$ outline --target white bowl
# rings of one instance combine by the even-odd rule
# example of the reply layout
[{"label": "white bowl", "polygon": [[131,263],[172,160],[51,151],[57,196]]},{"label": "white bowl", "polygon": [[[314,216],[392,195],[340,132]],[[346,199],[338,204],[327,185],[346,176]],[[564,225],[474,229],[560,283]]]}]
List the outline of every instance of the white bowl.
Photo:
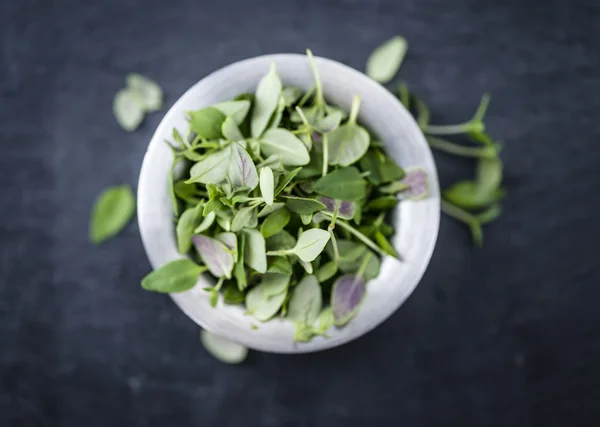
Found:
[{"label": "white bowl", "polygon": [[[359,121],[372,130],[385,143],[388,154],[402,167],[418,166],[426,170],[429,178],[429,196],[421,201],[401,201],[393,214],[393,221],[397,231],[391,242],[404,258],[402,263],[388,256],[383,260],[379,277],[368,283],[367,295],[357,316],[342,328],[331,328],[328,332],[330,338],[318,337],[307,343],[294,342],[294,327],[290,322],[277,318],[263,324],[244,313],[243,307],[224,305],[221,301],[216,308],[210,307],[208,294],[201,289],[214,282],[210,277],[201,277],[195,287],[188,291],[171,295],[179,307],[194,321],[207,330],[257,350],[281,353],[297,353],[317,351],[341,345],[361,336],[388,318],[407,298],[416,287],[427,267],[435,245],[439,224],[440,200],[437,173],[432,155],[423,135],[410,114],[390,92],[365,75],[340,63],[324,58],[315,58],[327,100],[348,110],[354,95],[361,95]],[[184,132],[188,129],[184,111],[197,109],[231,99],[242,92],[254,92],[258,82],[274,61],[284,84],[308,90],[314,83],[308,60],[303,54],[276,54],[247,59],[225,67],[202,79],[185,93],[166,114],[153,136],[146,153],[141,170],[138,189],[138,220],[144,246],[153,269],[181,257],[177,250],[172,210],[166,182],[172,159],[171,153],[164,141],[170,140],[173,126]]]}]

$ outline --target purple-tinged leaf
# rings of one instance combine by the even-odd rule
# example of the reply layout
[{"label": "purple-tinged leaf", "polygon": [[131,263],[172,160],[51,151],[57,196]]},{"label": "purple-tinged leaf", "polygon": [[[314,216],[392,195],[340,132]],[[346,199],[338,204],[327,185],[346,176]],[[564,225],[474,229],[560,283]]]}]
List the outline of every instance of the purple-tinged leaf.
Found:
[{"label": "purple-tinged leaf", "polygon": [[321,137],[319,133],[313,131],[311,135],[312,141],[317,142],[321,142]]},{"label": "purple-tinged leaf", "polygon": [[335,282],[332,289],[331,298],[331,304],[333,312],[335,325],[341,326],[347,323],[357,312],[360,305],[363,300],[366,293],[365,279],[354,275],[344,275]]},{"label": "purple-tinged leaf", "polygon": [[427,174],[423,169],[417,168],[411,168],[406,170],[406,174],[401,182],[407,185],[408,189],[400,193],[403,200],[416,200],[425,198],[428,193],[428,178]]},{"label": "purple-tinged leaf", "polygon": [[248,190],[252,190],[257,187],[259,180],[256,168],[250,156],[244,148],[239,143],[235,142],[231,144],[231,158],[228,169],[227,175],[231,182],[231,184],[237,187],[246,187]]},{"label": "purple-tinged leaf", "polygon": [[[353,219],[356,211],[356,205],[354,202],[341,200],[339,206],[338,217],[349,220]],[[328,213],[333,214],[335,209],[336,200],[325,196],[321,196],[316,199],[327,206],[324,211]]]},{"label": "purple-tinged leaf", "polygon": [[220,241],[203,235],[195,235],[192,239],[195,247],[206,266],[213,275],[220,278],[222,277],[231,278],[231,275],[234,264],[234,257],[229,248]]},{"label": "purple-tinged leaf", "polygon": [[234,256],[235,263],[237,262],[238,252],[237,237],[235,233],[231,232],[223,232],[216,235],[215,234],[215,238],[225,245],[230,251]]}]

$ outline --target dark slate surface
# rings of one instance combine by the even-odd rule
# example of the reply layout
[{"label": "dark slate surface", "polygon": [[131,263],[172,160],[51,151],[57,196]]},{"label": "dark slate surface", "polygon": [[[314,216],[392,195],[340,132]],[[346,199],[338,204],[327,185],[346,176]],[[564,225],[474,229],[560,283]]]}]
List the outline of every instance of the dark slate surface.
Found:
[{"label": "dark slate surface", "polygon": [[[600,310],[600,266],[597,255],[600,176],[599,111],[600,6],[597,1],[532,1],[428,0],[204,1],[114,0],[98,1],[3,0],[0,5],[0,216],[0,426],[363,426],[372,424],[406,426],[591,426],[600,424]],[[485,230],[485,248],[473,251],[465,228],[443,218],[437,250],[423,281],[401,310],[374,332],[342,348],[312,355],[286,356],[253,353],[243,366],[227,367],[209,357],[198,342],[198,328],[165,297],[140,291],[139,279],[150,269],[134,223],[120,236],[97,249],[87,242],[88,215],[93,199],[107,184],[135,184],[145,147],[162,114],[153,114],[134,135],[121,132],[111,114],[111,103],[127,72],[138,71],[158,80],[165,89],[168,106],[192,84],[213,70],[240,59],[273,52],[301,52],[306,48],[361,69],[372,47],[398,32],[408,37],[412,47],[400,75],[430,104],[439,123],[469,118],[483,90],[493,94],[488,127],[504,142],[508,196],[503,217]],[[469,174],[471,164],[439,155],[438,160],[443,183]]]}]

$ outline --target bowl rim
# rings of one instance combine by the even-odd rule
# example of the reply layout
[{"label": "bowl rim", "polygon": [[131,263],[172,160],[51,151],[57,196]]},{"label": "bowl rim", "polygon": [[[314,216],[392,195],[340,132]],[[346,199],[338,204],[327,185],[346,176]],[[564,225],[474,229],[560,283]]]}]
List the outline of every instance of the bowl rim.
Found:
[{"label": "bowl rim", "polygon": [[[251,348],[265,352],[282,353],[305,353],[324,350],[348,343],[374,329],[386,320],[401,307],[419,284],[430,262],[438,237],[440,217],[440,195],[436,164],[430,149],[423,134],[413,117],[393,94],[380,84],[361,72],[337,61],[326,58],[314,56],[318,68],[324,66],[339,68],[339,73],[346,73],[351,77],[360,79],[360,84],[377,91],[385,91],[380,95],[387,97],[389,102],[394,102],[401,107],[403,119],[411,124],[421,149],[430,160],[431,166],[428,170],[428,176],[430,193],[427,198],[435,205],[435,212],[428,222],[430,229],[428,244],[420,261],[414,283],[392,310],[362,328],[354,328],[351,333],[337,339],[320,339],[318,345],[314,345],[315,339],[309,343],[300,343],[292,348],[274,348],[268,344],[258,344],[253,339],[221,333],[226,338],[234,340]],[[152,148],[163,143],[160,136],[166,128],[172,127],[172,117],[187,98],[196,97],[197,87],[221,74],[236,68],[263,61],[278,62],[289,60],[307,60],[305,55],[292,53],[281,53],[256,56],[231,63],[212,72],[195,83],[178,98],[164,115],[152,136],[145,152],[139,175],[137,197],[138,209],[137,214],[140,232],[144,249],[153,269],[159,267],[153,262],[151,254],[153,250],[144,226],[146,222],[143,217],[147,191],[145,180],[151,166],[148,159]],[[183,312],[202,328],[212,330],[181,302],[180,294],[170,294],[171,298]],[[249,317],[248,323],[261,323]],[[248,336],[255,332],[249,329]],[[323,90],[327,95],[327,88]]]}]

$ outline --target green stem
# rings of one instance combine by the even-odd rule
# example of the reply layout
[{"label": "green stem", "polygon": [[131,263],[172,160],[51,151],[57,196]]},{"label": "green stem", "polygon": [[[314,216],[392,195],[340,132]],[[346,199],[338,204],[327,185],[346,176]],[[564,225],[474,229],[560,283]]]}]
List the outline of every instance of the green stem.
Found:
[{"label": "green stem", "polygon": [[476,217],[462,209],[442,199],[441,204],[441,211],[447,215],[465,224],[469,227],[474,243],[479,247],[481,247],[483,243],[483,235],[480,221]]},{"label": "green stem", "polygon": [[492,150],[488,147],[470,147],[459,145],[443,139],[430,136],[428,136],[427,141],[432,148],[454,155],[467,157],[480,158],[492,158],[496,156],[497,150]]},{"label": "green stem", "polygon": [[323,150],[323,163],[322,176],[325,177],[327,173],[328,169],[328,138],[327,134],[323,134],[322,136]]},{"label": "green stem", "polygon": [[310,90],[306,92],[306,93],[300,100],[297,105],[301,107],[305,104],[315,91],[315,87],[313,86]]},{"label": "green stem", "polygon": [[222,286],[224,282],[225,278],[226,277],[220,277],[218,280],[217,284],[214,286],[213,290],[214,292],[218,292]]},{"label": "green stem", "polygon": [[463,123],[454,125],[429,125],[423,130],[426,134],[435,135],[444,135],[461,134],[466,133],[472,130],[471,128],[472,126],[471,121]]},{"label": "green stem", "polygon": [[387,256],[388,254],[371,240],[348,224],[341,220],[336,223],[340,226],[345,229],[361,241],[366,245],[375,251],[379,254],[383,256]]},{"label": "green stem", "polygon": [[270,251],[266,252],[266,255],[269,256],[282,256],[289,255],[294,253],[293,250],[289,249],[288,250],[284,250]]},{"label": "green stem", "polygon": [[328,229],[330,236],[333,248],[334,256],[334,260],[337,264],[339,261],[339,252],[336,238],[334,233],[332,229]]},{"label": "green stem", "polygon": [[364,257],[358,270],[356,274],[356,276],[357,276],[362,278],[370,261],[372,256],[372,252],[367,252],[366,256]]},{"label": "green stem", "polygon": [[329,230],[333,230],[335,227],[336,221],[338,216],[340,203],[341,202],[340,200],[336,200],[335,203],[334,211],[332,217],[332,219],[328,227]]},{"label": "green stem", "polygon": [[316,101],[317,105],[323,106],[325,103],[322,89],[322,85],[320,79],[319,74],[314,61],[314,58],[310,49],[307,49],[307,54],[315,80],[316,94]]},{"label": "green stem", "polygon": [[311,128],[311,126],[308,121],[302,110],[299,106],[296,106],[295,108],[299,115],[304,125],[310,130]]},{"label": "green stem", "polygon": [[357,119],[360,107],[361,100],[360,96],[356,95],[353,98],[350,114],[349,115],[348,124],[355,124]]}]

